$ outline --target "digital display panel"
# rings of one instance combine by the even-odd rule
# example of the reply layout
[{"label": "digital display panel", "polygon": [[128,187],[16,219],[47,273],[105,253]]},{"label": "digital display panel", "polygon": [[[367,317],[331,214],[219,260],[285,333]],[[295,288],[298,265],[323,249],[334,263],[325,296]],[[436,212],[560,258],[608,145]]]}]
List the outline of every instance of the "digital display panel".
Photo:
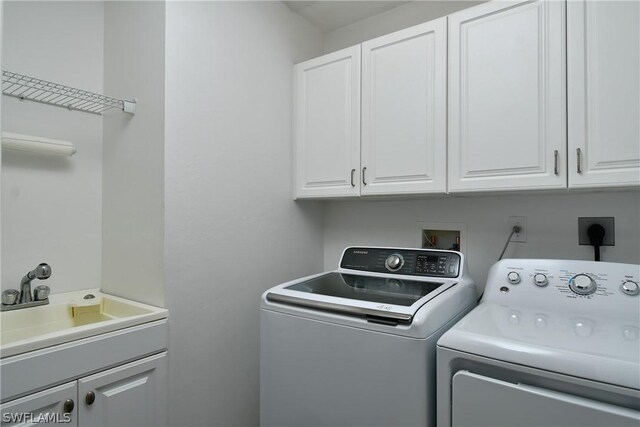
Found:
[{"label": "digital display panel", "polygon": [[416,262],[415,273],[422,274],[431,274],[444,275],[446,270],[447,256],[427,255],[417,255]]}]

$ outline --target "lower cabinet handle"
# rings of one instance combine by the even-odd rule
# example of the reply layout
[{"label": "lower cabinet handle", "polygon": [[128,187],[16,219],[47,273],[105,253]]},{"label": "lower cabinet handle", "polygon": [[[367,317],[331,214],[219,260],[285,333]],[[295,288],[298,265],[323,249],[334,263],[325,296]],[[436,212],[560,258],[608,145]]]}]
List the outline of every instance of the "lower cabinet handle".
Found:
[{"label": "lower cabinet handle", "polygon": [[91,405],[94,403],[95,399],[95,393],[91,391],[87,393],[85,397],[85,402],[87,405]]},{"label": "lower cabinet handle", "polygon": [[559,175],[559,167],[558,162],[559,154],[558,150],[555,150],[554,153],[554,173],[556,176]]},{"label": "lower cabinet handle", "polygon": [[71,413],[73,410],[75,405],[73,400],[72,399],[68,399],[64,402],[63,407],[64,414],[65,413]]},{"label": "lower cabinet handle", "polygon": [[367,186],[366,178],[365,174],[367,167],[363,167],[362,170],[362,181],[363,185]]},{"label": "lower cabinet handle", "polygon": [[577,172],[578,174],[582,174],[581,157],[581,149],[579,148],[576,149],[577,159]]},{"label": "lower cabinet handle", "polygon": [[352,169],[351,172],[351,186],[354,187],[355,187],[354,176],[356,169]]}]

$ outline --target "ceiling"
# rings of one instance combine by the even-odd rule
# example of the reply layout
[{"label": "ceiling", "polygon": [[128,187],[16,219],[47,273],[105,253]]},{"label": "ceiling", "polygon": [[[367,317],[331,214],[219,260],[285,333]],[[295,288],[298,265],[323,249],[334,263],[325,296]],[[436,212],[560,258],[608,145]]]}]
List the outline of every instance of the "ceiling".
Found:
[{"label": "ceiling", "polygon": [[409,3],[409,1],[284,1],[287,7],[292,11],[300,15],[316,26],[317,28],[326,33],[381,13],[402,5]]}]

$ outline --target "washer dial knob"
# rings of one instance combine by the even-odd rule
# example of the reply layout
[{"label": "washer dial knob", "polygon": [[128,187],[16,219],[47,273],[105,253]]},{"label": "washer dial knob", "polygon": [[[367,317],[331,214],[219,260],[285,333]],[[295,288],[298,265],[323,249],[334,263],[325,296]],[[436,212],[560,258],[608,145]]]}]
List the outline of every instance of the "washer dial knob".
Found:
[{"label": "washer dial knob", "polygon": [[632,296],[637,295],[640,293],[640,286],[635,282],[630,280],[626,280],[621,286],[621,289],[623,293],[627,294]]},{"label": "washer dial knob", "polygon": [[516,284],[520,283],[521,279],[519,273],[515,272],[516,271],[512,271],[507,274],[507,280],[512,284]]},{"label": "washer dial knob", "polygon": [[569,281],[569,286],[572,291],[580,295],[589,295],[594,293],[597,289],[597,285],[593,278],[592,278],[586,274],[579,274],[572,277]]},{"label": "washer dial knob", "polygon": [[393,271],[397,271],[403,266],[404,262],[402,255],[398,254],[393,254],[388,256],[385,262],[385,265],[388,270]]},{"label": "washer dial knob", "polygon": [[533,279],[536,286],[543,287],[547,285],[548,283],[548,279],[546,275],[542,273],[538,273],[534,275]]}]

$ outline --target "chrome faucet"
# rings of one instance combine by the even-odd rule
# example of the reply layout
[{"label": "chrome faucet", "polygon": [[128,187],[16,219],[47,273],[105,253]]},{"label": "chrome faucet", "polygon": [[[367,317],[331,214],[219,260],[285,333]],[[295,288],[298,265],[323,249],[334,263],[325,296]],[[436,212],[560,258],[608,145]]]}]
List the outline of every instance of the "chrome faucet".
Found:
[{"label": "chrome faucet", "polygon": [[22,278],[20,286],[20,298],[19,303],[22,304],[34,301],[33,300],[31,289],[31,281],[35,279],[46,280],[51,276],[51,267],[45,263],[41,263],[33,270],[29,272]]},{"label": "chrome faucet", "polygon": [[34,279],[45,280],[51,276],[51,267],[45,263],[41,263],[34,269],[26,274],[22,279],[20,285],[20,290],[13,289],[5,290],[2,294],[2,304],[0,308],[3,311],[31,307],[41,305],[48,304],[49,287],[43,285],[36,287],[34,294],[32,296],[31,283]]}]

